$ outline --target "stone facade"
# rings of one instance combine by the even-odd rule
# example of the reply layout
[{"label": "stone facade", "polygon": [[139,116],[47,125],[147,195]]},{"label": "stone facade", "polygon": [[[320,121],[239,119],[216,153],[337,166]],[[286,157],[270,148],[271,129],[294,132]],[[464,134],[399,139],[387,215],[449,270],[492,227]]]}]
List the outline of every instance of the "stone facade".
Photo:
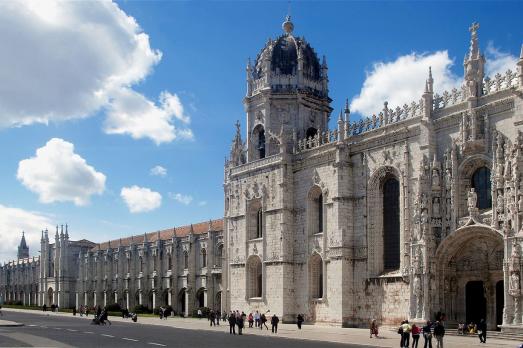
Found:
[{"label": "stone facade", "polygon": [[[26,258],[11,262],[0,268],[0,301],[5,302],[21,302],[26,305],[57,305],[61,308],[77,308],[81,305],[96,306],[117,303],[123,308],[131,309],[138,305],[142,305],[150,309],[171,305],[176,312],[191,315],[194,308],[205,307],[221,309],[221,279],[224,248],[222,238],[222,219],[128,237],[97,244],[86,240],[70,241],[67,227],[57,228],[54,243],[50,243],[47,230],[42,232],[41,247],[41,257]],[[25,244],[25,239],[22,239],[21,246]]]},{"label": "stone facade", "polygon": [[348,104],[338,117],[336,129],[327,129],[331,112],[326,58],[320,60],[305,39],[294,36],[292,23],[288,17],[283,25],[284,34],[274,40],[269,40],[254,62],[247,65],[247,92],[244,100],[247,134],[244,143],[238,123],[230,154],[224,169],[224,238],[227,242],[226,258],[229,266],[224,274],[225,308],[230,309],[272,311],[287,321],[294,321],[298,313],[303,313],[309,322],[330,322],[345,326],[367,326],[372,317],[384,324],[395,324],[404,319],[434,319],[438,312],[445,313],[449,324],[486,318],[490,329],[500,324],[521,324],[520,288],[523,199],[522,169],[523,165],[523,52],[515,71],[489,78],[484,76],[485,60],[479,49],[476,23],[471,28],[471,44],[464,62],[465,77],[462,87],[439,95],[433,92],[433,80],[429,66],[425,90],[420,92],[420,101],[393,108],[385,101],[383,110],[367,118],[351,122]]}]

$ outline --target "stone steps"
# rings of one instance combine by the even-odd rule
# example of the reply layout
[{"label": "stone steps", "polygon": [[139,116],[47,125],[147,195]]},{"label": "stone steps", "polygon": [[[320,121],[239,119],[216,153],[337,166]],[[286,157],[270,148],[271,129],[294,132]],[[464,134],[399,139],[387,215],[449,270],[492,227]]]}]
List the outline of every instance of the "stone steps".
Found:
[{"label": "stone steps", "polygon": [[[523,342],[523,334],[513,333],[503,333],[499,331],[487,331],[487,339],[491,338],[504,339],[513,340],[521,342]],[[459,336],[472,337],[476,337],[477,339],[477,334],[468,334],[464,335],[458,334],[457,329],[447,329],[445,333],[446,335]]]}]

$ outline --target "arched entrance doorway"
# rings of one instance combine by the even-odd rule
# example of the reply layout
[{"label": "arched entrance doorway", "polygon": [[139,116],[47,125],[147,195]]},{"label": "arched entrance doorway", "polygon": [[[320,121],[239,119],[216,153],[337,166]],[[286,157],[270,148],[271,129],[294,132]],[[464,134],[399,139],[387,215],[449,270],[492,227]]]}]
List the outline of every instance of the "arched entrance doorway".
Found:
[{"label": "arched entrance doorway", "polygon": [[221,310],[221,298],[222,292],[220,291],[216,294],[215,303],[215,310]]},{"label": "arched entrance doorway", "polygon": [[201,288],[197,291],[196,296],[196,304],[198,307],[199,308],[205,307],[205,288]]},{"label": "arched entrance doorway", "polygon": [[185,296],[186,288],[182,288],[184,289],[181,289],[178,295],[178,312],[180,315],[184,315],[186,311],[186,305]]},{"label": "arched entrance doorway", "polygon": [[48,305],[54,304],[54,292],[53,288],[50,287],[47,292],[48,301]]},{"label": "arched entrance doorway", "polygon": [[485,296],[485,286],[483,281],[469,281],[465,287],[466,309],[466,323],[479,323],[481,320],[486,318],[487,312],[487,302]]},{"label": "arched entrance doorway", "polygon": [[480,319],[485,319],[490,330],[495,329],[498,321],[499,312],[503,313],[503,237],[499,232],[485,225],[479,224],[473,224],[459,228],[443,240],[436,251],[436,272],[437,294],[434,298],[432,313],[442,312],[446,314],[449,325],[474,322],[478,323]]}]

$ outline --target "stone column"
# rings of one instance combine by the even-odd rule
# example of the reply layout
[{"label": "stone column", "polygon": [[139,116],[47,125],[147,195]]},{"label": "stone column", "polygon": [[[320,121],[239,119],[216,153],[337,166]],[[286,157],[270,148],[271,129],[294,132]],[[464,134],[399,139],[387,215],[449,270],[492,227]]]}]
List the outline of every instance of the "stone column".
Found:
[{"label": "stone column", "polygon": [[206,288],[202,291],[204,291],[204,307],[208,307],[208,299],[207,288]]},{"label": "stone column", "polygon": [[128,290],[126,293],[125,291],[126,304],[126,308],[129,309],[129,295]]},{"label": "stone column", "polygon": [[172,290],[170,289],[166,290],[168,291],[168,306],[172,306]]},{"label": "stone column", "polygon": [[97,292],[95,291],[93,295],[94,295],[93,298],[94,298],[93,301],[93,306],[96,306],[97,304]]},{"label": "stone column", "polygon": [[185,310],[184,317],[188,317],[189,311],[189,294],[187,288],[184,292]]},{"label": "stone column", "polygon": [[104,291],[103,296],[103,305],[106,306],[107,304],[107,293],[108,292]]},{"label": "stone column", "polygon": [[155,307],[156,309],[156,290],[153,290],[152,293],[152,306],[153,308],[152,307],[153,311]]},{"label": "stone column", "polygon": [[88,305],[87,300],[87,292],[84,292],[84,306],[87,306]]},{"label": "stone column", "polygon": [[79,308],[79,295],[77,291],[75,294],[75,308]]}]

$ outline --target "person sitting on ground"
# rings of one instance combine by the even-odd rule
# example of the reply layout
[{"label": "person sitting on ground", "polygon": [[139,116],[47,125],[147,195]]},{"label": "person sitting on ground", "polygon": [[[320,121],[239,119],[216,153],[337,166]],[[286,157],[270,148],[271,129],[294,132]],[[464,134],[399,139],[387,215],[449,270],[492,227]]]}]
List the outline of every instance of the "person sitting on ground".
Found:
[{"label": "person sitting on ground", "polygon": [[376,319],[372,319],[370,326],[370,338],[372,338],[372,335],[375,335],[376,338],[378,338],[378,327]]}]

